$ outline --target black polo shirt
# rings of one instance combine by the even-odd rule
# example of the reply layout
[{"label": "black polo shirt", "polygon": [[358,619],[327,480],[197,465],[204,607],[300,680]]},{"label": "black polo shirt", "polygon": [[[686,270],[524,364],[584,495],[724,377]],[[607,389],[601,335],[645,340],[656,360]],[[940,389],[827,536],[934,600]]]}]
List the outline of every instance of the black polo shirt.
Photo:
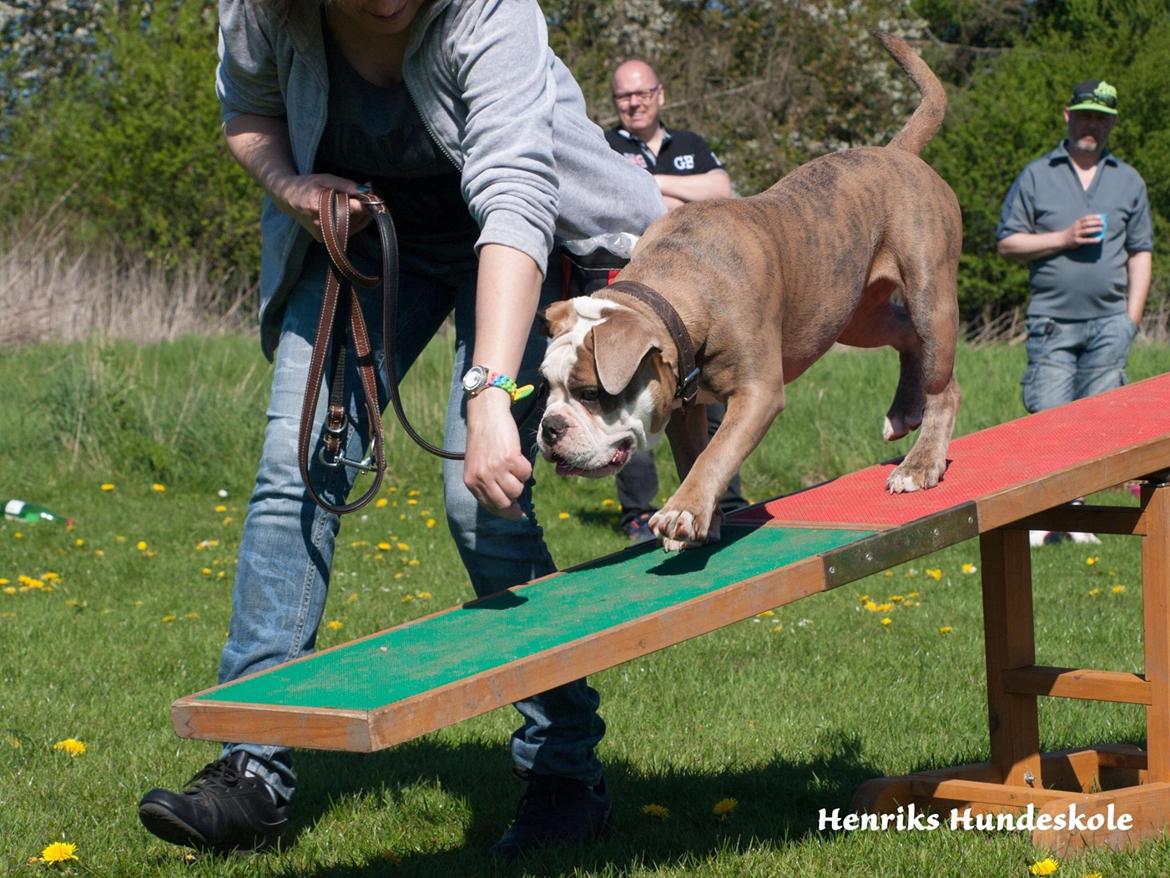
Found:
[{"label": "black polo shirt", "polygon": [[682,130],[670,131],[663,127],[663,141],[657,158],[645,143],[620,127],[604,132],[610,146],[633,164],[654,174],[671,175],[687,175],[700,174],[724,167],[702,137],[690,131]]}]

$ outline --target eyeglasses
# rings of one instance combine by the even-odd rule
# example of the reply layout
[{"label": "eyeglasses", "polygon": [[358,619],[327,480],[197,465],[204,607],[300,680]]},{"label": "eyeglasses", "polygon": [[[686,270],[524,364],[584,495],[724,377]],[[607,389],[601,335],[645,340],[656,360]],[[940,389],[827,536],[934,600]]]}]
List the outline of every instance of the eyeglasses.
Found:
[{"label": "eyeglasses", "polygon": [[1117,105],[1117,98],[1115,94],[1101,94],[1097,92],[1084,92],[1074,94],[1070,106],[1083,103],[1088,103],[1100,105],[1112,109],[1116,109]]},{"label": "eyeglasses", "polygon": [[620,106],[627,106],[632,103],[633,99],[637,98],[642,102],[648,102],[662,88],[661,83],[650,89],[620,93],[613,96],[615,103]]}]

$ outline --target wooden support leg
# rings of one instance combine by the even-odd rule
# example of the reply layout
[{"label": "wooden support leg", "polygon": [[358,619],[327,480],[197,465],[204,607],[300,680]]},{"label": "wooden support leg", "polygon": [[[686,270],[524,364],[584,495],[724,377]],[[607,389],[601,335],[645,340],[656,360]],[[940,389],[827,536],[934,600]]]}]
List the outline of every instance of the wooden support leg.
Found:
[{"label": "wooden support leg", "polygon": [[1170,782],[1170,599],[1170,486],[1164,482],[1145,482],[1141,492],[1142,516],[1146,534],[1142,540],[1142,574],[1144,629],[1145,675],[1150,687],[1150,703],[1147,708],[1148,783]]},{"label": "wooden support leg", "polygon": [[1011,785],[1042,787],[1037,702],[1036,695],[1007,692],[1003,673],[1010,669],[1035,665],[1035,651],[1030,551],[1027,531],[1000,528],[980,536],[991,756],[991,761],[999,770],[1001,782]]}]

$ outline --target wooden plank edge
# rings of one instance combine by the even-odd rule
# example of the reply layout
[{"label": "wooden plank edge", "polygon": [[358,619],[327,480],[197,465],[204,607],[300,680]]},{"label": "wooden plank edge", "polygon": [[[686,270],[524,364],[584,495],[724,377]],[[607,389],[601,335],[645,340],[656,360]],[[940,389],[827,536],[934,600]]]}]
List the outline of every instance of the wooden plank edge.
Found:
[{"label": "wooden plank edge", "polygon": [[376,750],[391,746],[472,717],[734,623],[825,589],[820,556],[813,556],[641,617],[418,695],[371,711],[371,734]]},{"label": "wooden plank edge", "polygon": [[371,752],[376,749],[370,736],[369,712],[323,708],[295,708],[277,705],[203,700],[188,697],[176,700],[171,707],[172,726],[178,737],[239,743],[271,744],[353,752]]}]

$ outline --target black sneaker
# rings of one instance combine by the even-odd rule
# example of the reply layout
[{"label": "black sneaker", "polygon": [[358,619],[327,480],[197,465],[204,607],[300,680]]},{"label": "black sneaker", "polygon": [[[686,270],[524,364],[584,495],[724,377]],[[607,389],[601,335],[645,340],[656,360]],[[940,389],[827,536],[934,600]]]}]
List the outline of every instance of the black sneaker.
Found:
[{"label": "black sneaker", "polygon": [[528,788],[520,802],[513,823],[500,839],[490,848],[489,855],[503,859],[515,859],[544,845],[586,841],[602,834],[609,829],[613,805],[603,777],[594,787],[573,779],[528,774]]},{"label": "black sneaker", "polygon": [[208,764],[178,793],[163,789],[154,789],[145,794],[138,805],[141,823],[152,833],[170,843],[218,853],[259,850],[272,846],[278,841],[288,821],[288,804],[278,804],[278,796],[266,782],[257,776],[245,776],[245,768],[252,756],[245,751],[236,751],[230,755]]}]

